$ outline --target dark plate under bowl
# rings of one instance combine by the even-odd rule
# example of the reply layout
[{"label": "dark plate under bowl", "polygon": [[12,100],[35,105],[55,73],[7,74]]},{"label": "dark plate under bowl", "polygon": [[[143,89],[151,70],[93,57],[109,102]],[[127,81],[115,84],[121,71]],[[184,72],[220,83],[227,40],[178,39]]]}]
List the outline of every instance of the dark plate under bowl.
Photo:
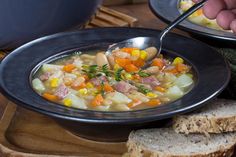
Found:
[{"label": "dark plate under bowl", "polygon": [[167,119],[177,114],[189,112],[200,107],[207,102],[219,94],[226,86],[229,81],[230,75],[229,66],[223,57],[215,51],[206,45],[191,39],[173,34],[168,34],[163,43],[164,49],[167,55],[176,56],[181,56],[186,59],[193,68],[196,74],[196,80],[194,88],[187,94],[178,100],[171,103],[154,108],[136,111],[120,112],[108,112],[92,111],[70,108],[50,102],[42,98],[31,88],[30,79],[30,75],[35,67],[44,61],[53,59],[52,56],[56,57],[70,53],[76,50],[99,49],[105,49],[109,44],[130,38],[140,36],[149,36],[154,37],[158,36],[159,31],[150,29],[132,28],[102,28],[98,29],[92,29],[69,33],[63,33],[45,37],[31,42],[17,49],[7,56],[2,62],[0,66],[0,82],[1,92],[15,103],[32,110],[45,114],[54,118],[65,127],[76,134],[91,139],[107,141],[124,141],[131,130],[139,128],[154,127],[163,123],[157,120]]},{"label": "dark plate under bowl", "polygon": [[[215,42],[217,42],[216,47],[220,42],[226,44],[231,45],[236,42],[236,38],[235,34],[228,32],[213,29],[209,28],[193,23],[188,20],[184,20],[186,21],[181,22],[177,27],[194,35],[194,37],[201,38],[199,39],[204,39],[204,41],[209,41],[210,44],[214,45]],[[164,21],[168,23],[175,20],[179,15],[180,17],[179,6],[179,1],[181,0],[149,0],[149,5],[153,13],[158,17]],[[214,39],[214,42],[210,41],[210,40]],[[205,39],[207,38],[208,40]]]}]

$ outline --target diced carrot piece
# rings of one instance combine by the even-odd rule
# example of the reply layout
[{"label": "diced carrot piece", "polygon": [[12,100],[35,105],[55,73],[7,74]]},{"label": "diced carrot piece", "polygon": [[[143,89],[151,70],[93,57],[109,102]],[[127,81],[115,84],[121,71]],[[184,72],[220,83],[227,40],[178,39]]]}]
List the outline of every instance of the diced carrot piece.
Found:
[{"label": "diced carrot piece", "polygon": [[143,102],[139,100],[133,100],[132,102],[128,103],[127,107],[128,106],[130,108],[132,108],[136,106],[141,104]]},{"label": "diced carrot piece", "polygon": [[87,80],[88,82],[89,78],[87,75],[83,75],[83,76],[86,82]]},{"label": "diced carrot piece", "polygon": [[129,59],[120,58],[116,58],[115,61],[119,66],[124,67],[129,64],[131,64],[131,60]]},{"label": "diced carrot piece", "polygon": [[67,64],[69,65],[65,65],[63,68],[64,71],[69,73],[73,72],[71,71],[73,70],[77,67],[76,66],[72,64]]},{"label": "diced carrot piece", "polygon": [[176,65],[176,70],[179,72],[185,72],[189,70],[188,66],[184,64],[180,63],[179,63],[177,64]]},{"label": "diced carrot piece", "polygon": [[84,83],[79,84],[81,85],[76,86],[72,85],[71,88],[75,90],[78,90],[86,87],[86,83],[82,82]]},{"label": "diced carrot piece", "polygon": [[104,88],[102,89],[106,92],[111,92],[115,90],[111,87],[113,86],[111,86],[107,83],[106,82],[103,86],[103,88],[102,85],[100,85],[96,88],[99,90],[103,90],[101,89]]},{"label": "diced carrot piece", "polygon": [[161,101],[158,99],[153,99],[149,100],[146,104],[150,106],[157,106],[161,104]]},{"label": "diced carrot piece", "polygon": [[173,69],[169,69],[167,70],[166,68],[165,72],[174,74],[175,75],[179,73],[177,69],[175,68],[171,68]]},{"label": "diced carrot piece", "polygon": [[133,79],[138,80],[142,79],[141,78],[140,75],[136,74],[134,76],[133,74]]},{"label": "diced carrot piece", "polygon": [[164,91],[165,93],[166,89],[160,86],[156,86],[155,89],[156,90],[163,93]]},{"label": "diced carrot piece", "polygon": [[145,62],[143,59],[139,58],[136,60],[131,62],[135,65],[135,66],[140,67],[144,66]]},{"label": "diced carrot piece", "polygon": [[55,102],[58,100],[58,97],[52,94],[48,93],[45,93],[41,96],[44,96],[42,97],[50,101]]},{"label": "diced carrot piece", "polygon": [[138,48],[127,47],[125,48],[119,49],[123,52],[125,52],[130,54],[133,50],[138,50]]},{"label": "diced carrot piece", "polygon": [[135,72],[139,70],[140,69],[133,64],[128,64],[124,67],[125,71],[130,72]]},{"label": "diced carrot piece", "polygon": [[161,70],[164,66],[164,63],[163,59],[159,58],[155,58],[152,63],[151,65],[154,66],[158,66]]},{"label": "diced carrot piece", "polygon": [[115,90],[111,87],[113,86],[110,86],[107,82],[104,86],[104,90],[107,92],[111,92]]},{"label": "diced carrot piece", "polygon": [[102,104],[104,100],[104,99],[101,94],[99,94],[97,95],[96,96],[92,101],[91,104],[94,108],[95,107],[102,105]]}]

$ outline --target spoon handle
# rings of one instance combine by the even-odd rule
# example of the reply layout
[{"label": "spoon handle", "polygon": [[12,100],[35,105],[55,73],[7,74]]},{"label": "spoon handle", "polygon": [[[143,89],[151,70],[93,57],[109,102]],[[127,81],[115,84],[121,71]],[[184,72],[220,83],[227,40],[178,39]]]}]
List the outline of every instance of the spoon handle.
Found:
[{"label": "spoon handle", "polygon": [[202,0],[202,1],[196,4],[190,8],[185,12],[182,14],[176,19],[172,22],[161,32],[160,36],[160,40],[162,40],[162,39],[165,35],[167,33],[174,27],[184,20],[193,13],[200,8],[205,4],[207,0]]}]

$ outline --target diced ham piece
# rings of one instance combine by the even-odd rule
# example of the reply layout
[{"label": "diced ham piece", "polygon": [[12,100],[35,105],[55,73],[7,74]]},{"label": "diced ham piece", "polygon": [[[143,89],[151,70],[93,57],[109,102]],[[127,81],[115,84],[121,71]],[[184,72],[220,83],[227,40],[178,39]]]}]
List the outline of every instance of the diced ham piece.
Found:
[{"label": "diced ham piece", "polygon": [[69,92],[68,88],[63,84],[62,84],[60,85],[59,85],[55,91],[54,95],[55,94],[59,99],[62,99],[66,97]]},{"label": "diced ham piece", "polygon": [[133,90],[137,90],[138,89],[134,86],[124,81],[121,81],[117,83],[114,85],[114,87],[116,90],[117,91],[123,93],[127,93]]},{"label": "diced ham piece", "polygon": [[41,75],[39,77],[40,80],[43,81],[43,82],[48,80],[52,74],[51,72],[46,72]]},{"label": "diced ham piece", "polygon": [[91,81],[93,85],[98,86],[102,84],[103,81],[104,83],[107,82],[107,78],[104,76],[99,76],[101,77],[93,78],[89,81]]},{"label": "diced ham piece", "polygon": [[150,77],[146,77],[142,78],[141,82],[144,84],[147,84],[153,86],[151,87],[155,87],[161,84],[160,83],[158,80],[156,80],[158,79],[153,76],[148,76]]}]

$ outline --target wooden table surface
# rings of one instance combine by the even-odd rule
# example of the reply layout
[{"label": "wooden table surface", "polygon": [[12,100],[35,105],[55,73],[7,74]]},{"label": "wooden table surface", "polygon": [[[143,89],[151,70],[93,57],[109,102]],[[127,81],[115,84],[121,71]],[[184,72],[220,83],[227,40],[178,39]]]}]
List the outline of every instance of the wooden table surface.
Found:
[{"label": "wooden table surface", "polygon": [[[148,3],[144,3],[140,4],[127,5],[113,6],[108,7],[112,9],[113,9],[131,16],[137,18],[140,26],[141,27],[156,29],[160,30],[164,29],[167,25],[155,16],[150,9],[148,5]],[[185,32],[178,29],[173,29],[173,32],[177,33],[182,35],[189,36],[188,33]]]}]

